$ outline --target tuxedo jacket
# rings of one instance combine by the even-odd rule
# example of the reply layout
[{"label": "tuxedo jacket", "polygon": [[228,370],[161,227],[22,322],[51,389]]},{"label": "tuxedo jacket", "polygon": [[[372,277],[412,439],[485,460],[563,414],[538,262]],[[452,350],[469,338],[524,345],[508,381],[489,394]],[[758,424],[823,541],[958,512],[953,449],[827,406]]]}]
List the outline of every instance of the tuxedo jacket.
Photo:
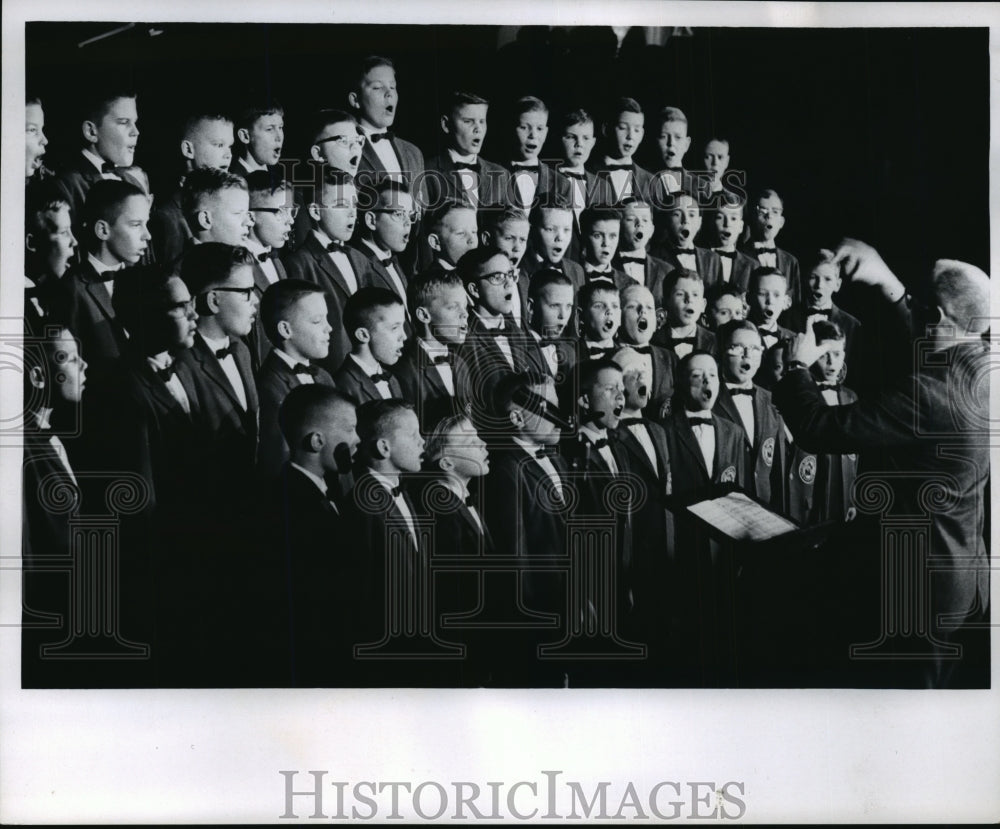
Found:
[{"label": "tuxedo jacket", "polygon": [[[111,369],[128,349],[128,339],[125,330],[115,316],[111,296],[89,261],[85,259],[82,263],[74,266],[63,276],[53,291],[53,311],[59,315],[79,342],[80,355],[87,361],[91,374],[95,379]],[[127,269],[116,275],[116,279],[123,275],[129,279]]]},{"label": "tuxedo jacket", "polygon": [[148,228],[152,238],[150,242],[155,262],[165,264],[173,262],[180,258],[192,234],[183,215],[181,205],[181,190],[179,186],[166,200],[156,206],[150,218]]},{"label": "tuxedo jacket", "polygon": [[[393,134],[388,140],[392,146],[400,163],[401,171],[411,189],[415,182],[422,183],[425,166],[423,153],[417,146]],[[386,176],[386,171],[370,140],[365,140],[357,173],[355,177],[361,187],[367,186],[374,187]]]},{"label": "tuxedo jacket", "polygon": [[528,204],[523,203],[515,179],[519,168],[510,163],[504,165],[509,174],[509,192],[507,200],[508,204],[530,213],[533,206],[551,204],[557,202],[572,204],[572,185],[570,180],[545,163],[540,161],[536,177],[536,187],[533,200]]},{"label": "tuxedo jacket", "polygon": [[441,418],[453,414],[457,414],[462,410],[459,401],[466,396],[458,386],[459,379],[468,374],[455,366],[460,358],[454,349],[449,349],[451,360],[454,395],[449,392],[438,368],[432,361],[425,349],[415,339],[406,343],[402,355],[391,371],[401,390],[401,397],[414,404],[423,430],[428,433]]},{"label": "tuxedo jacket", "polygon": [[673,410],[664,422],[671,468],[671,478],[673,489],[672,501],[680,506],[695,502],[712,494],[713,484],[734,484],[738,486],[745,478],[745,456],[742,431],[735,424],[713,413],[712,418],[715,430],[716,441],[712,474],[709,475],[701,450],[684,410]]},{"label": "tuxedo jacket", "polygon": [[[643,265],[644,271],[644,284],[653,294],[656,307],[662,307],[663,301],[663,283],[668,273],[675,268],[660,258],[646,254]],[[613,267],[627,276],[630,283],[634,281],[627,273],[622,260],[620,252],[617,252],[613,260]]]},{"label": "tuxedo jacket", "polygon": [[102,174],[81,151],[71,158],[66,165],[57,171],[54,182],[63,199],[69,204],[74,236],[79,240],[86,238],[82,233],[82,209],[88,192],[93,183],[103,178]]},{"label": "tuxedo jacket", "polygon": [[200,334],[196,334],[194,346],[179,355],[178,360],[190,367],[196,389],[201,417],[209,439],[209,454],[206,459],[206,474],[217,477],[220,485],[226,492],[239,493],[244,504],[252,478],[257,453],[259,401],[248,348],[239,339],[231,339],[234,360],[246,395],[247,407],[245,411],[240,405],[235,392],[213,352]]},{"label": "tuxedo jacket", "polygon": [[[258,312],[255,316],[253,327],[245,339],[249,351],[254,375],[258,372],[271,346],[266,334],[262,317]],[[252,267],[254,282],[255,293],[259,301],[270,284],[259,262],[255,262]],[[271,261],[274,265],[279,281],[287,278],[287,272],[280,258],[272,253]],[[333,332],[331,332],[331,343],[333,338]]]},{"label": "tuxedo jacket", "polygon": [[769,504],[777,511],[781,512],[785,503],[785,471],[788,461],[788,450],[784,425],[767,389],[755,385],[753,397],[754,433],[752,445],[747,435],[732,395],[724,382],[720,386],[719,396],[713,409],[716,414],[727,419],[739,428],[743,440],[745,472],[746,476],[740,483],[748,493]]},{"label": "tuxedo jacket", "polygon": [[[715,251],[705,248],[695,247],[694,249],[697,271],[703,280],[706,292],[713,286],[722,281],[722,266],[718,256]],[[663,239],[654,241],[649,247],[653,254],[664,261],[673,269],[681,268],[674,248]]]},{"label": "tuxedo jacket", "polygon": [[[459,173],[448,153],[444,152],[427,159],[425,179],[428,204],[439,205],[447,198],[469,205],[469,197],[462,185]],[[503,167],[480,157],[478,161],[477,191],[478,203],[470,205],[478,209],[503,206],[507,205],[512,186],[509,172]]]},{"label": "tuxedo jacket", "polygon": [[[288,458],[288,449],[278,424],[278,411],[286,395],[302,382],[284,361],[272,351],[266,357],[256,378],[259,401],[259,438],[257,458],[257,475],[271,481],[278,473],[282,465]],[[333,387],[333,379],[327,371],[320,368],[314,378],[315,382]]]},{"label": "tuxedo jacket", "polygon": [[[594,205],[604,207],[617,206],[622,197],[616,197],[610,171],[605,168],[603,160],[596,160],[592,157],[587,167],[596,177],[602,183],[595,186],[594,194],[595,198]],[[631,191],[628,195],[644,200],[648,200],[654,181],[653,174],[644,168],[633,162],[630,173]]]},{"label": "tuxedo jacket", "polygon": [[[529,609],[544,611],[563,611],[566,603],[565,580],[561,574],[531,569],[531,559],[540,556],[561,556],[566,554],[566,517],[547,494],[550,490],[549,478],[533,456],[516,444],[510,443],[490,449],[490,471],[484,480],[486,519],[499,555],[520,558],[524,563],[521,573],[522,595]],[[569,471],[563,458],[556,454],[549,457],[563,484]]]},{"label": "tuxedo jacket", "polygon": [[[856,453],[846,453],[838,454],[809,452],[792,443],[789,448],[790,461],[786,466],[786,511],[791,518],[804,526],[812,525],[826,521],[842,521],[853,504],[852,489],[857,475],[858,457]],[[857,402],[858,396],[850,389],[842,385],[837,394],[839,406]]]},{"label": "tuxedo jacket", "polygon": [[580,363],[580,341],[575,338],[565,336],[552,342],[556,356],[556,369],[554,373],[542,350],[546,343],[537,341],[529,330],[526,342],[528,360],[532,369],[552,377],[554,382],[561,409],[565,411],[573,411],[577,405],[578,391],[578,374]]},{"label": "tuxedo jacket", "polygon": [[635,282],[621,270],[613,266],[609,272],[599,272],[589,271],[585,265],[583,266],[584,280],[584,285],[599,278],[603,281],[610,279],[613,284],[614,288],[621,291]]},{"label": "tuxedo jacket", "polygon": [[[359,404],[370,401],[383,399],[375,384],[356,361],[349,354],[333,376],[334,384],[339,390],[349,395]],[[382,367],[382,372],[391,374],[388,384],[391,397],[398,398],[402,397],[402,390],[399,381],[393,373],[393,367]]]},{"label": "tuxedo jacket", "polygon": [[[695,326],[695,341],[694,350],[707,351],[714,354],[716,346],[716,339],[715,334],[703,326],[699,324]],[[652,342],[670,350],[674,351],[673,341],[671,335],[671,327],[669,323],[659,328],[653,336]]]},{"label": "tuxedo jacket", "polygon": [[[798,304],[805,292],[801,282],[800,264],[797,258],[790,253],[776,246],[776,261],[777,269],[786,275],[788,283],[788,293],[792,300],[793,305]],[[754,263],[754,268],[759,267],[759,260],[755,252],[754,241],[747,239],[736,247],[745,253]]]},{"label": "tuxedo jacket", "polygon": [[[410,316],[407,296],[400,294],[386,267],[379,260],[375,253],[365,244],[359,242],[355,247],[356,251],[360,253],[364,260],[361,264],[362,272],[357,274],[359,285],[379,287],[389,290],[395,295],[399,296],[405,310],[405,322],[404,326],[407,338],[412,338],[413,334],[412,322]],[[392,264],[402,283],[404,291],[408,290],[409,282],[408,274],[400,262],[398,256],[392,256]],[[352,267],[356,261],[352,259]]]},{"label": "tuxedo jacket", "polygon": [[[591,169],[584,169],[585,195],[585,206],[605,206],[613,203],[613,189],[609,179],[605,176],[600,176]],[[556,167],[555,172],[557,179],[564,179],[569,185],[574,186],[574,180]],[[579,233],[580,228],[575,225],[575,231]],[[567,191],[560,188],[563,193]],[[569,200],[572,204],[572,196]]]},{"label": "tuxedo jacket", "polygon": [[[318,285],[324,290],[328,309],[328,321],[331,327],[329,352],[326,358],[316,362],[332,374],[337,370],[352,347],[343,322],[343,311],[351,292],[345,278],[315,234],[309,233],[302,245],[285,260],[285,268],[288,278],[303,279]],[[390,287],[389,285],[371,281],[371,266],[369,260],[360,250],[345,245],[343,250],[354,272],[358,288],[374,284],[380,287]]]},{"label": "tuxedo jacket", "polygon": [[758,267],[757,261],[738,249],[735,252],[728,282],[723,279],[721,260],[723,255],[715,251],[720,260],[720,281],[716,284],[732,284],[736,289],[745,294],[747,290],[751,273]]}]

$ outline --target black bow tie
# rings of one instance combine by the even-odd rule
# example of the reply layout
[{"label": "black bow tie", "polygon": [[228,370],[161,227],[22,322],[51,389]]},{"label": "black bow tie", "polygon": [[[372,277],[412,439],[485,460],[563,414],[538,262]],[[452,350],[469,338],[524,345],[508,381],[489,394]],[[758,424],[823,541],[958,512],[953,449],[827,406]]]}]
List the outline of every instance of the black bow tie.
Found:
[{"label": "black bow tie", "polygon": [[746,395],[752,397],[754,396],[754,388],[741,388],[737,387],[735,388],[728,388],[730,395],[733,396]]},{"label": "black bow tie", "polygon": [[524,171],[529,172],[539,173],[540,169],[540,165],[538,162],[532,163],[519,162],[515,161],[510,164],[514,172]]},{"label": "black bow tie", "polygon": [[330,242],[325,246],[325,251],[329,253],[336,252],[342,252],[345,246],[344,242],[341,240],[334,240]]},{"label": "black bow tie", "polygon": [[606,163],[603,168],[609,171],[628,170],[633,170],[633,163]]},{"label": "black bow tie", "polygon": [[755,253],[759,255],[762,254],[776,254],[776,247],[770,246],[755,246]]},{"label": "black bow tie", "polygon": [[224,347],[215,351],[214,353],[217,359],[221,360],[229,356],[232,356],[234,352],[233,345],[231,342],[230,344]]},{"label": "black bow tie", "polygon": [[381,265],[387,269],[394,266],[394,259],[392,256],[386,257],[376,256],[377,260]]},{"label": "black bow tie", "polygon": [[256,256],[258,262],[263,263],[270,259],[274,254],[270,251],[263,251]]},{"label": "black bow tie", "polygon": [[318,367],[312,365],[301,363],[293,365],[292,370],[294,374],[307,374],[314,377],[318,374]]},{"label": "black bow tie", "polygon": [[637,353],[641,355],[651,355],[652,351],[652,348],[650,344],[640,345],[633,344],[627,346]]},{"label": "black bow tie", "polygon": [[119,273],[118,269],[114,269],[99,271],[95,269],[93,279],[98,282],[106,283],[114,280]]},{"label": "black bow tie", "polygon": [[822,315],[828,318],[831,316],[832,310],[831,308],[819,309],[813,308],[809,308],[806,312],[806,316]]},{"label": "black bow tie", "polygon": [[664,168],[665,171],[674,172],[683,172],[683,168],[681,167],[673,166],[675,167],[669,167],[669,166]]},{"label": "black bow tie", "polygon": [[568,178],[584,181],[586,180],[586,174],[574,171],[561,169],[558,171]]},{"label": "black bow tie", "polygon": [[472,162],[456,161],[453,165],[455,169],[460,170],[464,169],[478,172],[478,162]]},{"label": "black bow tie", "polygon": [[453,361],[451,354],[441,354],[431,358],[432,363],[435,365],[451,364]]},{"label": "black bow tie", "polygon": [[634,418],[624,418],[619,421],[619,425],[623,427],[635,426],[640,425],[644,425],[645,422],[643,418],[636,417]]},{"label": "black bow tie", "polygon": [[764,339],[770,338],[771,339],[776,340],[780,339],[778,332],[774,331],[770,331],[763,329],[759,329],[760,336]]},{"label": "black bow tie", "polygon": [[597,449],[601,449],[608,446],[608,438],[603,438],[592,441],[592,446]]},{"label": "black bow tie", "polygon": [[681,344],[689,344],[693,346],[697,344],[697,336],[691,336],[689,337],[672,337],[670,341],[672,346],[675,346]]},{"label": "black bow tie", "polygon": [[554,457],[557,453],[557,448],[554,446],[541,446],[534,453],[536,458]]},{"label": "black bow tie", "polygon": [[507,338],[507,331],[505,326],[502,322],[499,327],[493,328],[486,328],[485,326],[481,329],[481,333],[494,338],[502,337]]},{"label": "black bow tie", "polygon": [[698,415],[688,415],[687,419],[690,425],[713,425],[712,415],[708,414],[700,414]]},{"label": "black bow tie", "polygon": [[736,251],[727,251],[719,249],[714,250],[718,256],[728,258],[735,261],[736,255]]},{"label": "black bow tie", "polygon": [[836,391],[839,391],[841,387],[840,383],[821,382],[817,384],[820,389],[828,389]]},{"label": "black bow tie", "polygon": [[115,165],[106,161],[101,164],[101,173],[104,174],[109,173],[117,175],[118,171]]},{"label": "black bow tie", "polygon": [[176,367],[172,362],[171,364],[163,368],[154,369],[155,375],[166,383],[173,377],[176,375]]},{"label": "black bow tie", "polygon": [[388,490],[393,498],[399,498],[402,494],[401,487],[397,486]]},{"label": "black bow tie", "polygon": [[368,376],[373,383],[378,383],[383,382],[388,383],[392,379],[392,375],[387,372],[380,372]]},{"label": "black bow tie", "polygon": [[624,263],[631,263],[644,264],[646,261],[646,257],[641,255],[620,254],[619,258]]},{"label": "black bow tie", "polygon": [[613,354],[617,351],[617,347],[613,346],[609,347],[598,347],[588,346],[588,353],[591,358],[604,357],[602,356]]},{"label": "black bow tie", "polygon": [[696,252],[694,246],[689,248],[678,248],[675,252],[677,256],[687,255],[694,256]]},{"label": "black bow tie", "polygon": [[394,136],[392,130],[387,130],[380,133],[375,133],[369,136],[369,140],[374,144],[379,142],[383,140],[391,140]]},{"label": "black bow tie", "polygon": [[597,282],[606,283],[610,285],[615,285],[615,282],[613,278],[612,271],[607,271],[585,270],[585,276],[587,283],[593,283]]}]

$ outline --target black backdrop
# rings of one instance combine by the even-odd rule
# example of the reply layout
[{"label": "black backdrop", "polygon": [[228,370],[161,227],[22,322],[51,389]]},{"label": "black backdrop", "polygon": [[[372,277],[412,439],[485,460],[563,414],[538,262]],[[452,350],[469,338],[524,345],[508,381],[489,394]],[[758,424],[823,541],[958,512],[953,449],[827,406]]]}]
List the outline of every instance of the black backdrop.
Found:
[{"label": "black backdrop", "polygon": [[[301,155],[300,123],[312,108],[344,105],[352,61],[369,53],[385,54],[396,62],[400,93],[396,130],[431,154],[438,149],[440,102],[451,89],[477,91],[492,101],[484,158],[501,161],[509,154],[504,110],[519,95],[534,94],[545,99],[554,115],[581,104],[600,116],[612,94],[628,94],[642,102],[649,120],[662,105],[679,105],[688,115],[693,142],[685,166],[698,169],[704,141],[715,134],[731,139],[733,169],[746,169],[750,188],[772,186],[785,198],[787,225],[778,242],[809,262],[813,249],[851,234],[874,243],[904,278],[925,271],[935,257],[959,258],[989,269],[989,58],[987,29],[694,29],[690,37],[672,37],[663,47],[644,45],[640,29],[632,29],[618,54],[610,28],[522,29],[516,42],[497,50],[497,27],[267,24],[138,24],[131,29],[82,47],[78,43],[115,28],[115,23],[28,23],[26,34],[27,86],[45,102],[50,160],[79,146],[74,105],[81,85],[110,77],[138,90],[141,137],[135,161],[154,176],[154,190],[165,193],[176,170],[178,133],[186,111],[207,104],[232,112],[248,97],[276,98],[285,108],[287,158]],[[557,157],[558,130],[552,128],[544,157]],[[642,152],[657,150],[649,128]]]}]

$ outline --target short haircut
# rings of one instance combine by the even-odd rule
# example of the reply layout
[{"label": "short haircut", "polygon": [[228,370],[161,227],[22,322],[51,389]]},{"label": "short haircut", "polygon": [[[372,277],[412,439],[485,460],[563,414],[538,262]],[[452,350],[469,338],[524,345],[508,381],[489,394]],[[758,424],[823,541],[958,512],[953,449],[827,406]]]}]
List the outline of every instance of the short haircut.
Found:
[{"label": "short haircut", "polygon": [[627,208],[640,208],[651,209],[651,204],[640,197],[633,196],[629,196],[619,202],[617,211],[621,217]]},{"label": "short haircut", "polygon": [[777,198],[784,207],[784,201],[780,195],[773,189],[769,188],[764,188],[757,193],[754,199],[755,203],[766,198]]},{"label": "short haircut", "polygon": [[754,294],[758,288],[761,279],[770,276],[776,276],[781,277],[785,284],[787,293],[788,283],[788,278],[786,274],[778,269],[773,267],[758,267],[752,271],[749,278],[747,291],[749,296]]},{"label": "short haircut", "polygon": [[516,118],[523,114],[530,112],[541,112],[547,114],[549,111],[547,106],[541,99],[534,96],[524,96],[516,101],[514,105],[513,112],[514,117]]},{"label": "short haircut", "polygon": [[278,416],[279,427],[288,446],[292,447],[317,428],[318,424],[335,406],[356,406],[355,401],[337,389],[318,383],[300,385],[290,390],[280,405]]},{"label": "short haircut", "polygon": [[367,76],[373,69],[385,66],[395,71],[395,66],[392,60],[386,57],[377,55],[370,55],[361,59],[357,64],[354,73],[354,81],[352,89],[356,90],[360,89],[361,84]]},{"label": "short haircut", "polygon": [[718,204],[718,209],[726,209],[743,210],[746,205],[746,200],[740,195],[732,191],[724,190],[718,196],[719,201]]},{"label": "short haircut", "polygon": [[181,206],[183,214],[190,224],[196,226],[196,214],[203,208],[204,202],[207,198],[227,189],[236,189],[247,191],[248,187],[245,179],[233,173],[215,168],[204,168],[191,171],[185,176],[181,194]]},{"label": "short haircut", "polygon": [[846,341],[846,335],[842,328],[836,323],[830,320],[824,319],[816,321],[813,326],[814,335],[817,343],[830,340]]},{"label": "short haircut", "polygon": [[270,115],[284,115],[284,110],[280,103],[274,99],[267,103],[263,103],[256,101],[245,106],[238,112],[235,121],[235,126],[239,129],[251,129],[258,119]]},{"label": "short haircut", "polygon": [[620,293],[617,287],[610,283],[600,280],[595,280],[584,284],[579,290],[577,297],[577,305],[582,309],[588,308],[592,302],[596,294],[602,292],[614,294],[620,298]]},{"label": "short haircut", "polygon": [[731,343],[732,339],[736,332],[742,330],[751,331],[759,336],[759,332],[757,326],[752,322],[748,320],[743,320],[733,319],[720,326],[716,333],[716,345],[718,353],[721,356]]},{"label": "short haircut", "polygon": [[580,220],[581,234],[585,236],[591,231],[596,223],[607,221],[614,222],[620,225],[621,221],[621,214],[618,209],[610,207],[599,207],[598,206],[585,208],[580,215]]},{"label": "short haircut", "polygon": [[362,446],[367,450],[378,440],[387,436],[392,430],[399,415],[407,411],[414,411],[414,404],[399,398],[390,398],[368,401],[357,407],[357,425],[356,430]]},{"label": "short haircut", "polygon": [[397,305],[403,306],[402,301],[398,295],[389,289],[368,286],[360,288],[350,297],[345,304],[343,312],[343,325],[352,344],[356,345],[358,341],[355,333],[358,328],[370,329],[373,325],[375,318],[380,310]]},{"label": "short haircut", "polygon": [[25,105],[28,106],[35,105],[42,106],[42,101],[40,97],[36,95],[31,92],[27,92],[25,98]]},{"label": "short haircut", "polygon": [[453,211],[462,210],[475,212],[475,208],[464,202],[452,199],[446,199],[443,203],[428,214],[425,220],[426,233],[440,233],[446,219]]},{"label": "short haircut", "polygon": [[310,147],[320,139],[327,128],[332,124],[348,122],[357,125],[357,120],[354,115],[343,110],[337,109],[321,109],[310,116],[307,126],[306,136]]},{"label": "short haircut", "polygon": [[203,124],[214,122],[224,123],[232,125],[232,121],[229,116],[221,113],[209,112],[201,112],[190,115],[184,122],[182,134],[182,139],[189,140]]},{"label": "short haircut", "polygon": [[277,193],[290,190],[292,186],[282,178],[280,169],[256,170],[248,173],[245,180],[251,199],[252,204],[255,196],[266,198]]},{"label": "short haircut", "polygon": [[[698,356],[710,356],[718,366],[718,361],[715,355],[708,351],[703,349],[694,349],[682,358],[678,363],[675,375],[678,381],[683,381],[693,359]],[[689,392],[687,386],[682,382],[677,382],[675,386],[682,399],[686,398]]]},{"label": "short haircut", "polygon": [[425,466],[435,465],[443,457],[451,435],[464,423],[469,423],[470,428],[474,428],[468,415],[464,413],[459,413],[446,416],[439,420],[433,427],[429,435],[425,438],[424,453]]},{"label": "short haircut", "polygon": [[529,298],[537,302],[548,288],[555,286],[575,288],[574,283],[566,274],[556,268],[548,267],[541,269],[532,275],[529,283],[528,294]]},{"label": "short haircut", "polygon": [[445,112],[450,118],[461,107],[469,105],[490,105],[488,100],[474,93],[461,91],[454,91],[448,97]]},{"label": "short haircut", "polygon": [[700,282],[704,287],[704,281],[700,274],[695,271],[689,270],[682,268],[677,268],[667,273],[664,279],[662,293],[665,299],[676,287],[678,281],[683,278]]},{"label": "short haircut", "polygon": [[404,182],[391,179],[384,179],[377,184],[372,190],[374,197],[367,206],[360,209],[362,213],[369,213],[374,211],[380,207],[389,204],[396,197],[400,195],[409,195],[411,192],[408,185]]},{"label": "short haircut", "polygon": [[950,320],[961,330],[954,332],[959,336],[969,333],[981,334],[989,328],[990,289],[990,281],[985,272],[975,266],[955,260],[942,259],[935,262],[932,274],[932,290],[937,302]]},{"label": "short haircut", "polygon": [[723,296],[731,296],[741,301],[745,301],[745,292],[739,290],[737,286],[731,282],[722,282],[710,286],[706,291],[706,297],[708,301],[709,307]]},{"label": "short haircut", "polygon": [[482,209],[478,212],[477,221],[480,230],[487,230],[493,233],[498,232],[502,226],[509,222],[528,222],[529,218],[527,213],[520,208],[507,205],[500,208],[488,208]]},{"label": "short haircut", "polygon": [[671,106],[665,106],[659,112],[656,119],[656,130],[661,129],[664,124],[672,122],[684,123],[686,127],[688,120],[686,116],[679,108]]},{"label": "short haircut", "polygon": [[314,294],[324,294],[323,290],[317,284],[301,279],[289,278],[270,284],[262,295],[259,311],[265,333],[271,343],[279,348],[284,342],[277,329],[278,323],[288,318],[290,309],[304,297]]},{"label": "short haircut", "polygon": [[103,179],[94,182],[87,193],[82,212],[82,224],[91,234],[97,221],[103,220],[112,223],[120,216],[127,199],[137,196],[146,197],[142,189],[130,182],[122,180]]},{"label": "short haircut", "polygon": [[630,97],[620,97],[614,101],[612,106],[608,112],[608,124],[612,123],[624,113],[628,112],[639,114],[644,114],[641,105],[634,99]]},{"label": "short haircut", "polygon": [[135,91],[126,87],[104,86],[91,87],[87,84],[79,105],[79,110],[81,117],[81,123],[88,120],[98,125],[108,113],[116,101],[123,99],[138,99]]},{"label": "short haircut", "polygon": [[730,142],[727,138],[723,138],[718,136],[712,136],[706,140],[705,145],[706,150],[709,143],[715,142],[720,143],[725,145],[727,152],[730,151],[731,147]]},{"label": "short haircut", "polygon": [[600,372],[609,369],[619,372],[623,371],[621,366],[609,357],[604,357],[599,359],[583,361],[579,369],[579,376],[578,387],[581,394],[589,394],[593,387]]},{"label": "short haircut", "polygon": [[180,275],[192,296],[198,296],[211,288],[225,283],[230,277],[235,268],[252,265],[255,261],[253,254],[246,248],[217,242],[206,242],[201,244],[192,246],[182,259]]},{"label": "short haircut", "polygon": [[45,234],[54,232],[56,228],[51,216],[63,208],[70,209],[69,204],[54,185],[48,186],[42,184],[27,189],[25,195],[25,233]]},{"label": "short haircut", "polygon": [[522,405],[518,400],[521,396],[533,389],[554,385],[554,380],[550,375],[534,370],[505,374],[495,386],[493,394],[496,411],[505,414]]},{"label": "short haircut", "polygon": [[560,121],[560,129],[564,130],[571,126],[589,123],[593,125],[594,121],[593,117],[585,109],[579,108],[565,114]]},{"label": "short haircut", "polygon": [[464,285],[468,285],[482,278],[478,271],[482,267],[491,259],[498,255],[506,255],[493,245],[484,245],[468,250],[458,261],[456,269]]},{"label": "short haircut", "polygon": [[154,263],[133,266],[128,268],[127,278],[117,279],[112,299],[112,305],[116,318],[130,334],[133,343],[140,341],[149,327],[148,323],[164,312],[164,305],[167,298],[167,283],[178,276],[162,265]]},{"label": "short haircut", "polygon": [[448,271],[437,268],[431,268],[410,280],[407,291],[410,314],[414,314],[418,307],[429,308],[431,301],[446,287],[464,286],[463,281],[455,270]]},{"label": "short haircut", "polygon": [[543,199],[533,206],[529,215],[529,220],[532,226],[540,226],[544,222],[547,211],[558,210],[573,213],[573,208],[571,204],[563,198],[558,196],[552,196],[551,198]]}]

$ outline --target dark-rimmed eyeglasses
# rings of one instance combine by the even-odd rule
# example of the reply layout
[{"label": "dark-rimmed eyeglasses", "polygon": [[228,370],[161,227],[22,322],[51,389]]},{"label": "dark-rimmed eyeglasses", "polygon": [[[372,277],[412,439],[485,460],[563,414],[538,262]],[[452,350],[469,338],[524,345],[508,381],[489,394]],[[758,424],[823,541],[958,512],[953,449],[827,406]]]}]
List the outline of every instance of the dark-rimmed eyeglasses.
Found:
[{"label": "dark-rimmed eyeglasses", "polygon": [[245,288],[225,287],[219,287],[211,288],[209,292],[222,292],[238,294],[242,295],[245,301],[249,302],[254,293],[255,289],[254,285]]},{"label": "dark-rimmed eyeglasses", "polygon": [[300,209],[299,206],[283,207],[250,207],[251,212],[262,212],[275,214],[286,215],[294,220],[298,214]]},{"label": "dark-rimmed eyeglasses", "polygon": [[510,270],[508,271],[499,271],[481,275],[479,279],[484,280],[495,286],[499,286],[509,282],[513,284],[517,284],[519,277],[517,270]]}]

